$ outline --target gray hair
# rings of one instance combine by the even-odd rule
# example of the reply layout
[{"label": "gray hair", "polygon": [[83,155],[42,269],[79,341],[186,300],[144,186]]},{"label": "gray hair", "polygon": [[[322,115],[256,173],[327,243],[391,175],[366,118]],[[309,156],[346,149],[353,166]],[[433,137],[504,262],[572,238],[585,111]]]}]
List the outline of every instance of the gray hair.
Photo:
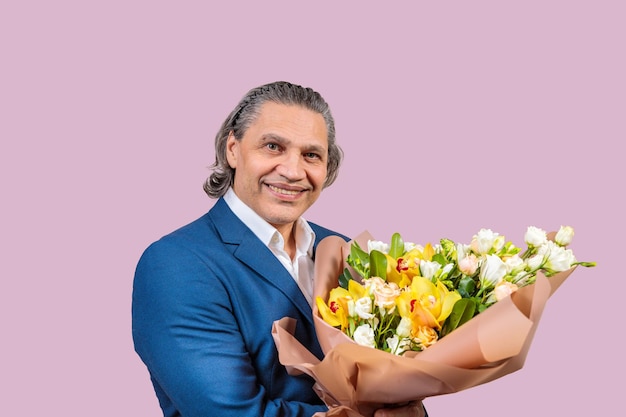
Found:
[{"label": "gray hair", "polygon": [[204,184],[203,188],[208,195],[213,198],[218,198],[224,195],[234,180],[235,169],[231,168],[228,163],[226,153],[227,140],[231,131],[237,140],[241,140],[249,127],[258,118],[262,104],[270,101],[278,104],[291,105],[297,105],[321,114],[325,121],[328,134],[328,152],[327,175],[323,187],[328,187],[336,180],[343,155],[343,150],[336,144],[334,120],[328,104],[319,93],[310,88],[283,81],[279,81],[260,86],[250,90],[241,100],[224,122],[218,132],[215,139],[215,161],[211,166],[213,171]]}]

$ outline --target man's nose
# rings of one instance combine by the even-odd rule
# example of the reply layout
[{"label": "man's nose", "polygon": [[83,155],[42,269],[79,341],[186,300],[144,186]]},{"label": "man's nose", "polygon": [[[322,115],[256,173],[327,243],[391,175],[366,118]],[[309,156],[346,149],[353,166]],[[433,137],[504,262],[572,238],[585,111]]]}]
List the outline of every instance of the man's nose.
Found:
[{"label": "man's nose", "polygon": [[298,153],[293,152],[285,154],[284,157],[279,164],[277,168],[278,173],[282,176],[292,181],[301,179],[305,177],[305,173],[303,157]]}]

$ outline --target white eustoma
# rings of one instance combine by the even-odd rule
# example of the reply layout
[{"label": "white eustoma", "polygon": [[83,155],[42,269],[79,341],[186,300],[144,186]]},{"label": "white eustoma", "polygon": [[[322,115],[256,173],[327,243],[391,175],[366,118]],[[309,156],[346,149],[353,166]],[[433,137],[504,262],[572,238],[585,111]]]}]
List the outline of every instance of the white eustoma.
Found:
[{"label": "white eustoma", "polygon": [[546,249],[547,257],[544,267],[547,270],[555,272],[559,272],[567,270],[571,268],[573,264],[577,262],[572,250],[563,247],[551,241],[542,247]]},{"label": "white eustoma", "polygon": [[374,331],[369,324],[363,324],[358,327],[355,330],[353,337],[354,340],[357,344],[370,347],[375,348]]},{"label": "white eustoma", "polygon": [[455,266],[455,264],[453,263],[449,263],[444,266],[440,275],[439,274],[439,279],[442,280],[448,279],[447,278],[449,274]]},{"label": "white eustoma", "polygon": [[416,244],[412,242],[404,242],[404,251],[405,253],[410,251],[414,249],[419,249],[417,250],[423,251],[423,246]]},{"label": "white eustoma", "polygon": [[507,268],[505,263],[496,255],[487,255],[482,261],[480,267],[479,277],[482,287],[489,288],[498,284],[507,273]]},{"label": "white eustoma", "polygon": [[515,275],[524,270],[526,265],[523,259],[517,254],[509,257],[505,260],[505,262],[507,269],[507,273],[510,275]]},{"label": "white eustoma", "polygon": [[546,253],[543,252],[536,254],[527,259],[526,258],[526,263],[530,271],[535,271],[542,267],[542,266],[545,261],[545,254]]},{"label": "white eustoma", "polygon": [[393,336],[386,339],[387,345],[392,353],[396,355],[400,355],[409,349],[411,344],[409,338],[401,338],[397,335],[393,335]]},{"label": "white eustoma", "polygon": [[409,337],[411,333],[412,327],[412,323],[410,318],[406,317],[402,317],[396,329],[396,334],[397,334],[401,337]]},{"label": "white eustoma", "polygon": [[371,297],[361,297],[355,301],[354,307],[354,311],[357,316],[363,319],[369,320],[375,317],[372,313],[372,309],[373,305]]},{"label": "white eustoma", "polygon": [[389,244],[386,243],[382,241],[372,240],[368,240],[368,253],[370,253],[374,250],[387,254],[389,251]]},{"label": "white eustoma", "polygon": [[494,246],[499,235],[498,233],[494,232],[490,229],[486,229],[482,228],[478,233],[474,235],[472,240],[470,244],[471,249],[478,254],[482,255],[488,253]]},{"label": "white eustoma", "polygon": [[574,229],[570,226],[561,226],[555,237],[555,242],[561,246],[566,246],[570,244],[573,238],[574,234]]},{"label": "white eustoma", "polygon": [[528,282],[532,275],[525,271],[521,271],[511,278],[511,281],[520,287],[527,285]]},{"label": "white eustoma", "polygon": [[432,278],[435,274],[441,267],[441,266],[438,262],[430,261],[422,261],[419,265],[420,272],[421,276],[422,276],[428,279],[432,279]]},{"label": "white eustoma", "polygon": [[547,234],[544,230],[534,226],[529,226],[525,234],[524,238],[527,245],[531,247],[539,247],[543,245],[547,242]]}]

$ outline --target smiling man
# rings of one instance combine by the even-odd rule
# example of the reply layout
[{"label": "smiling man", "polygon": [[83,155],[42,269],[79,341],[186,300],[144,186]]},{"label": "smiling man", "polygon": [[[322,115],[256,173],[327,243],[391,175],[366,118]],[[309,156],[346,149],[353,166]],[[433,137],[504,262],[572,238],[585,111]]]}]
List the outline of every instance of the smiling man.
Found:
[{"label": "smiling man", "polygon": [[[295,337],[321,360],[323,355],[316,337],[311,311],[313,260],[317,243],[326,236],[339,234],[305,220],[302,215],[319,197],[323,189],[335,181],[343,153],[335,142],[334,121],[327,103],[315,90],[284,82],[276,82],[250,90],[226,119],[215,139],[216,161],[204,187],[208,195],[218,200],[208,213],[191,223],[163,237],[148,247],[139,261],[135,274],[132,307],[132,331],[136,350],[146,366],[165,417],[233,417],[286,416],[309,417],[328,409],[313,391],[314,381],[305,375],[291,376],[280,363],[271,332],[273,322],[284,317],[296,318]],[[424,416],[420,403],[404,407],[378,411],[377,416]]]}]

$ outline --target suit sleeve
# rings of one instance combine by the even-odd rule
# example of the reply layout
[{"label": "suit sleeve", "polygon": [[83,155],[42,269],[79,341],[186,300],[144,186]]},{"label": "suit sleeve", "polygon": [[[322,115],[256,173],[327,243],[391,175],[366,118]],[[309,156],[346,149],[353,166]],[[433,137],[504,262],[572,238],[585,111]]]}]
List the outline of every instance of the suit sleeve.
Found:
[{"label": "suit sleeve", "polygon": [[326,406],[267,397],[267,391],[258,381],[235,318],[227,289],[208,265],[191,251],[183,247],[160,241],[150,246],[141,257],[136,270],[133,289],[132,312],[132,332],[136,350],[150,372],[160,404],[166,416],[203,417],[217,416],[224,417],[259,416],[272,417],[285,416],[309,417],[318,411],[326,411]]}]

